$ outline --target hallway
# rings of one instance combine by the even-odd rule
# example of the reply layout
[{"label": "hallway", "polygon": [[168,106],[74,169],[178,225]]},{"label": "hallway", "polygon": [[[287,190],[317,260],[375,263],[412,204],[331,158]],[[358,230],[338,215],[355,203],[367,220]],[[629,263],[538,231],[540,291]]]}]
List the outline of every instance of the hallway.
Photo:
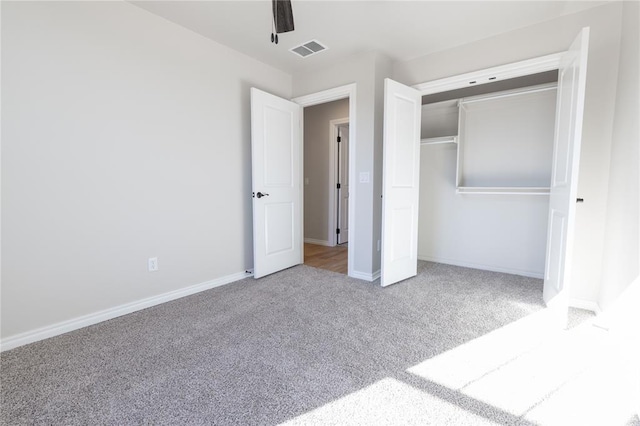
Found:
[{"label": "hallway", "polygon": [[308,266],[314,267],[344,274],[348,274],[348,251],[347,244],[331,247],[305,243],[304,246],[304,264]]}]

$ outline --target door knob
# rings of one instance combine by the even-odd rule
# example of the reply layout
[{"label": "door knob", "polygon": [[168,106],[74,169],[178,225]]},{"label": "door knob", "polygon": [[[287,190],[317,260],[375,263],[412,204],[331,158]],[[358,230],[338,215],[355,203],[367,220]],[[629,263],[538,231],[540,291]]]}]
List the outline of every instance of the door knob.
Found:
[{"label": "door knob", "polygon": [[256,194],[257,198],[262,198],[264,196],[269,196],[269,194],[267,193],[263,193],[259,192]]}]

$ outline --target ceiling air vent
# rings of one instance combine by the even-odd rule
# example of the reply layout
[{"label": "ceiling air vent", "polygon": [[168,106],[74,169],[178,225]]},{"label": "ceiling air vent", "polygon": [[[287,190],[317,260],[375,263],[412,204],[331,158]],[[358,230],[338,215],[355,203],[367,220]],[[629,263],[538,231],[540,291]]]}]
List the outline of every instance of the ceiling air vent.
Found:
[{"label": "ceiling air vent", "polygon": [[303,58],[309,57],[322,51],[328,48],[316,40],[311,40],[301,45],[291,48],[290,51],[299,56]]}]

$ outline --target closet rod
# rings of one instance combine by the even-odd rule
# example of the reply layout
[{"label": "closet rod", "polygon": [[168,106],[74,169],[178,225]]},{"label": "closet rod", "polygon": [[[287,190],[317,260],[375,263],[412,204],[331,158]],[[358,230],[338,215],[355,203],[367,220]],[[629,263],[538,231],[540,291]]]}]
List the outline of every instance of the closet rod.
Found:
[{"label": "closet rod", "polygon": [[520,91],[509,93],[505,93],[493,95],[489,95],[476,98],[472,98],[467,100],[463,99],[460,102],[462,105],[484,101],[497,99],[516,96],[533,93],[540,92],[557,89],[557,84],[553,83],[552,85],[548,85],[543,87],[538,87],[533,89]]}]

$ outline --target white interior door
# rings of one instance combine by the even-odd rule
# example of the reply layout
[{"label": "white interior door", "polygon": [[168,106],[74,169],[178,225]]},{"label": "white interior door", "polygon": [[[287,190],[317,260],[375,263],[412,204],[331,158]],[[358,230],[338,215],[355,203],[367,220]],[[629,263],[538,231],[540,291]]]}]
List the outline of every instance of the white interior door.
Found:
[{"label": "white interior door", "polygon": [[417,255],[420,153],[421,103],[421,94],[416,90],[389,79],[385,79],[384,96],[383,181],[383,200],[381,253],[382,257],[381,274],[381,285],[386,286],[416,275],[417,271]]},{"label": "white interior door", "polygon": [[576,201],[585,92],[589,29],[585,27],[576,38],[570,48],[563,57],[559,68],[555,134],[550,197],[545,276],[543,297],[548,306],[554,310],[562,323],[566,323],[568,308],[571,267],[574,237]]},{"label": "white interior door", "polygon": [[303,263],[302,238],[302,189],[301,185],[302,139],[301,123],[302,108],[297,104],[256,89],[252,87],[251,94],[252,184],[253,198],[253,231],[254,277],[258,278],[298,264]]},{"label": "white interior door", "polygon": [[348,124],[338,127],[340,142],[338,145],[338,181],[339,185],[338,192],[338,228],[340,231],[337,235],[337,244],[343,244],[348,242],[348,216],[349,194],[349,129]]}]

